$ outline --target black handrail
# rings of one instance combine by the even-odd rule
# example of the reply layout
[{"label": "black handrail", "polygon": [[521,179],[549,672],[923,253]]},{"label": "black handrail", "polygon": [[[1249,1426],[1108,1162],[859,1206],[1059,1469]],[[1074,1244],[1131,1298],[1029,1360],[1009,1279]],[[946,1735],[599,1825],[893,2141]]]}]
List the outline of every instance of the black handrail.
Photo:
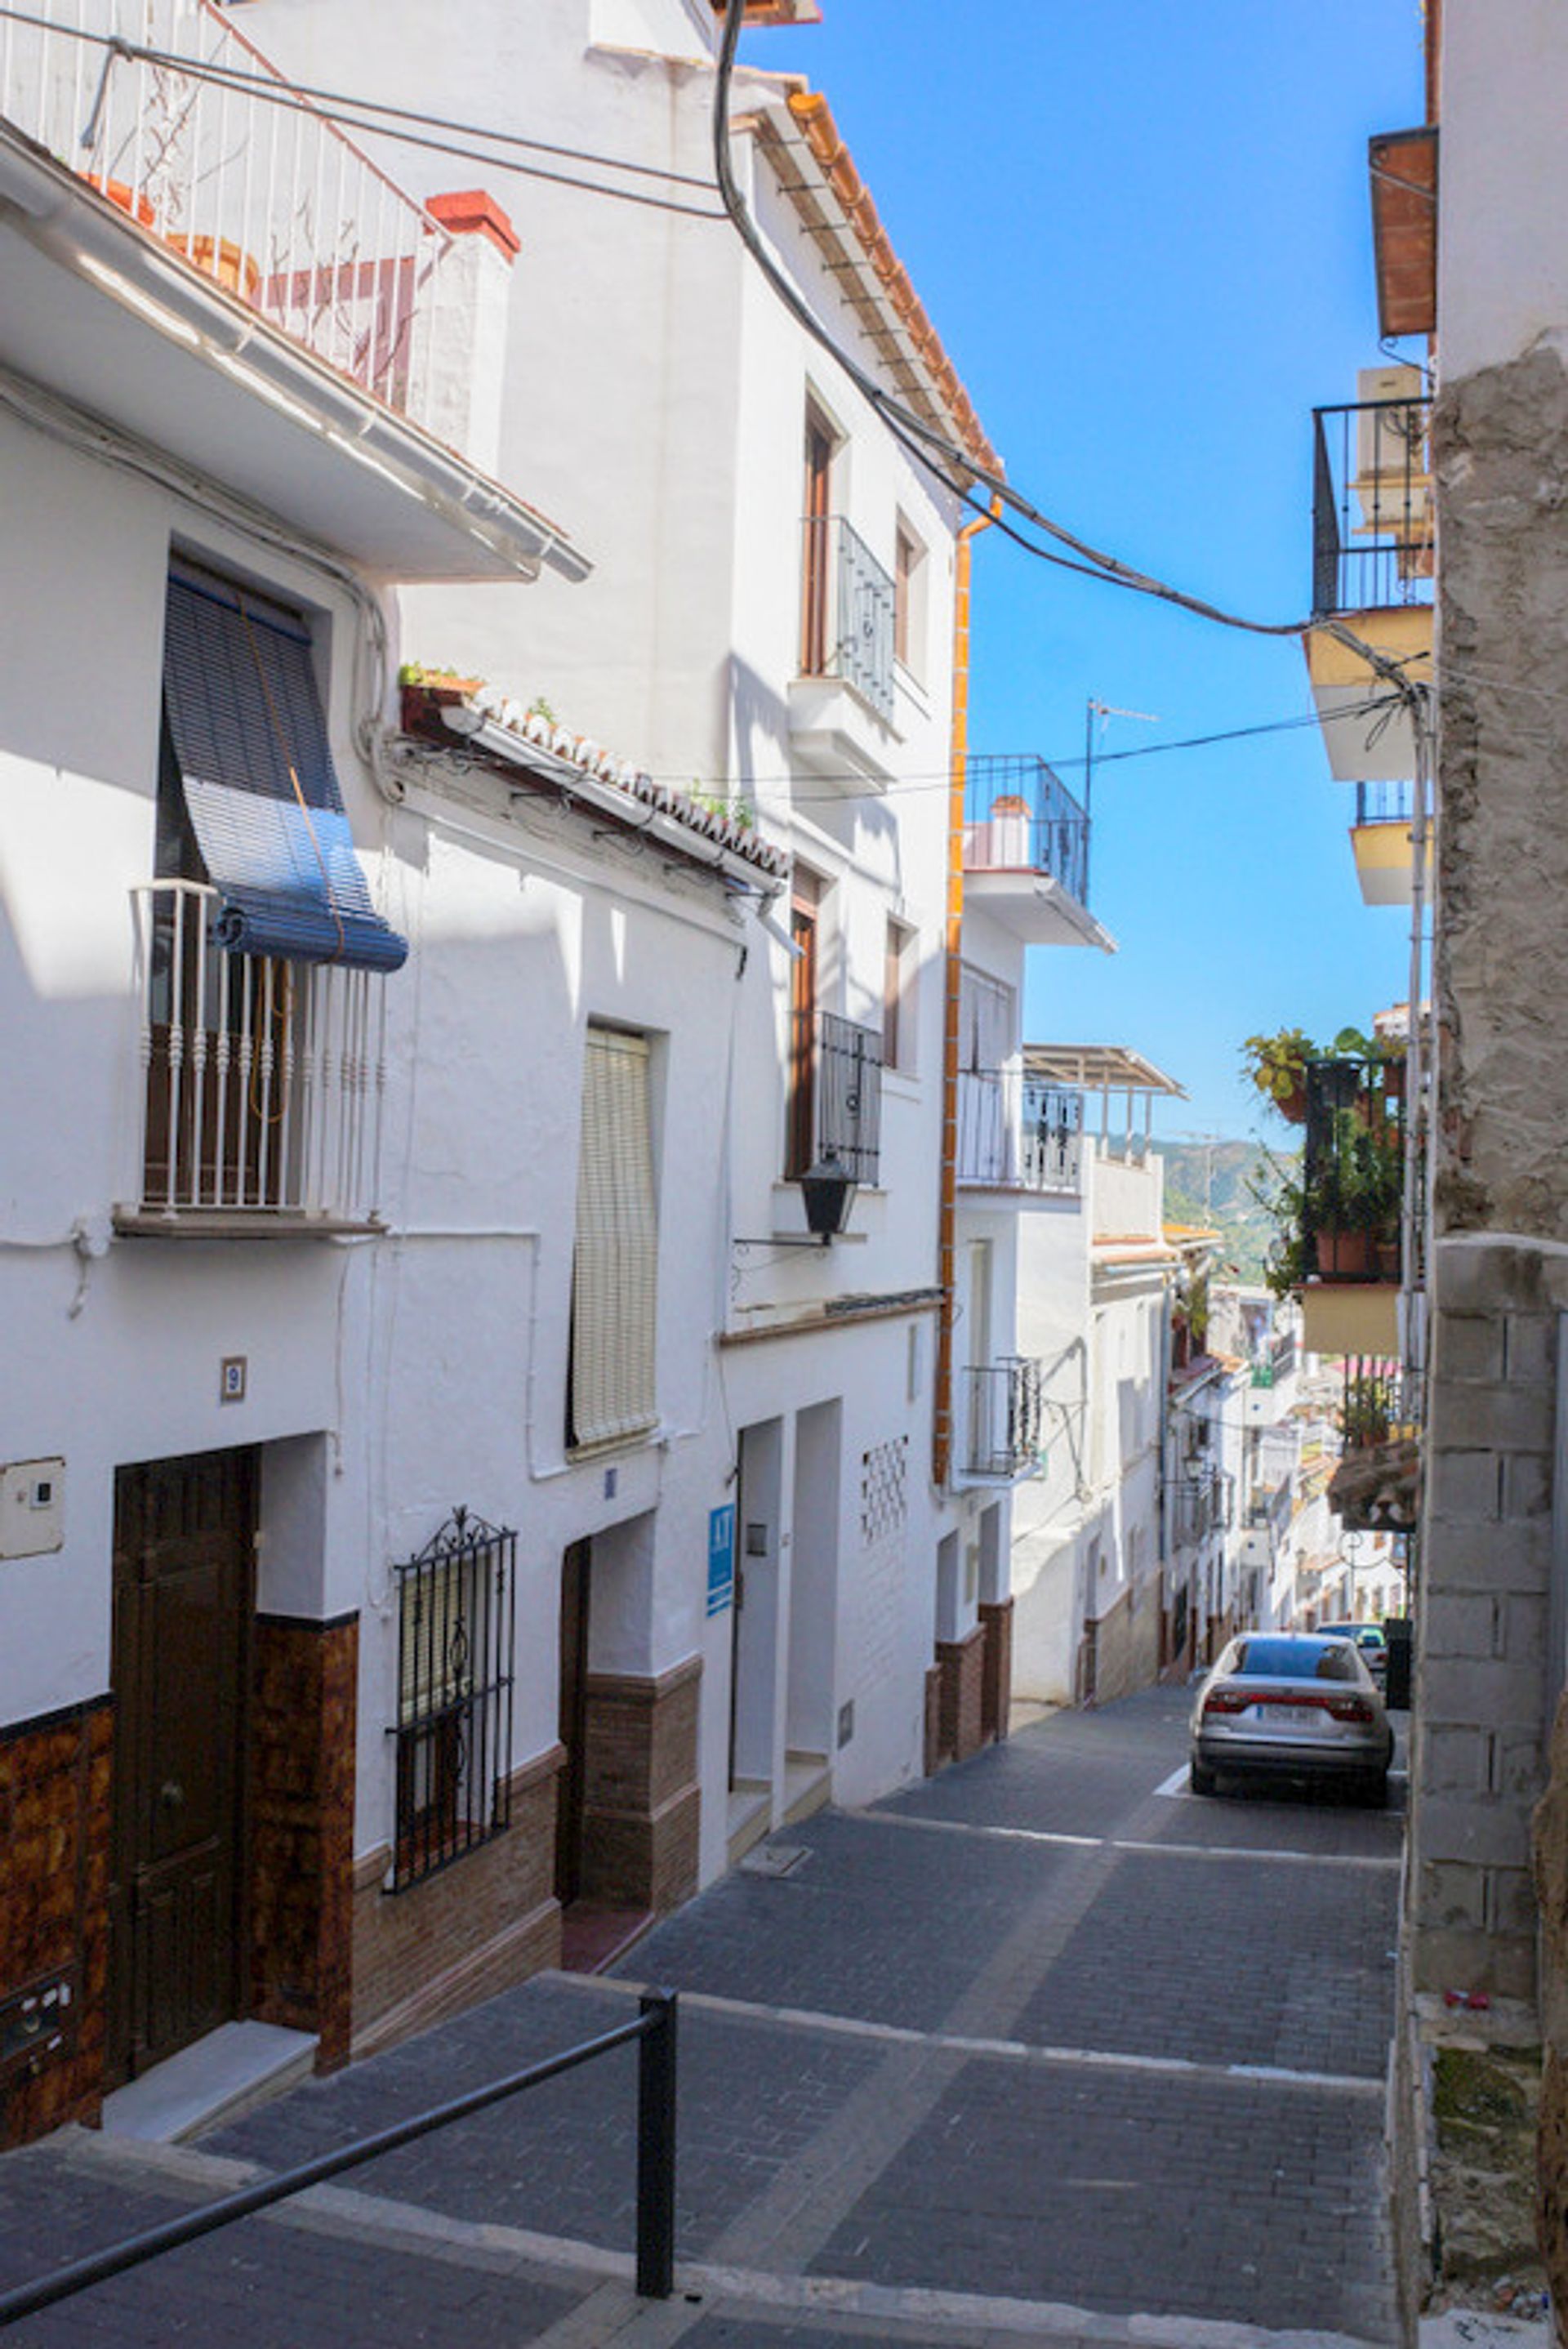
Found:
[{"label": "black handrail", "polygon": [[640,2040],[638,2076],[636,2291],[644,2298],[668,2299],[674,2290],[677,1997],[671,1992],[643,1992],[638,2018],[522,2070],[169,2221],[0,2295],[0,2326],[5,2326],[163,2254],[558,2075],[633,2040]]}]

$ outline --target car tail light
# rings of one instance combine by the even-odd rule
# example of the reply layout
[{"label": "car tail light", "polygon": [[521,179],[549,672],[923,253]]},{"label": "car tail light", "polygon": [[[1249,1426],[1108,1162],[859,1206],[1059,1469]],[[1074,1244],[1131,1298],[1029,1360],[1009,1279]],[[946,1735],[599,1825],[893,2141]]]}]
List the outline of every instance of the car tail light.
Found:
[{"label": "car tail light", "polygon": [[1371,1704],[1364,1698],[1352,1696],[1329,1699],[1327,1708],[1332,1717],[1337,1721],[1365,1724],[1370,1724],[1375,1717]]},{"label": "car tail light", "polygon": [[1211,1692],[1203,1701],[1202,1711],[1205,1715],[1212,1713],[1232,1714],[1243,1712],[1251,1701],[1247,1695],[1236,1690],[1222,1688]]}]

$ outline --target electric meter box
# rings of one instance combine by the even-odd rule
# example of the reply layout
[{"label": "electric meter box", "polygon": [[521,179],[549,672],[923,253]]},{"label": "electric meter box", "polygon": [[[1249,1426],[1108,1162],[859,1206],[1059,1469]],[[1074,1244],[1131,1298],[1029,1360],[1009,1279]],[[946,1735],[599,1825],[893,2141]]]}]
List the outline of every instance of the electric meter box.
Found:
[{"label": "electric meter box", "polygon": [[15,1559],[57,1551],[63,1547],[64,1457],[47,1457],[0,1465],[0,1559]]}]

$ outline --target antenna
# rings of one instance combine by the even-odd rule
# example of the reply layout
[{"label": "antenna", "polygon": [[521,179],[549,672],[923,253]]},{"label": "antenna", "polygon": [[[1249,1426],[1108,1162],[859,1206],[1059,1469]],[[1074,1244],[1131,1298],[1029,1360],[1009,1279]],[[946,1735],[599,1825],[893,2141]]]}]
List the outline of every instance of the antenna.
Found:
[{"label": "antenna", "polygon": [[1085,859],[1085,879],[1087,887],[1088,843],[1090,836],[1090,824],[1096,719],[1103,721],[1115,717],[1157,725],[1161,720],[1154,714],[1116,707],[1091,697],[1087,700],[1083,804],[1086,827]]}]

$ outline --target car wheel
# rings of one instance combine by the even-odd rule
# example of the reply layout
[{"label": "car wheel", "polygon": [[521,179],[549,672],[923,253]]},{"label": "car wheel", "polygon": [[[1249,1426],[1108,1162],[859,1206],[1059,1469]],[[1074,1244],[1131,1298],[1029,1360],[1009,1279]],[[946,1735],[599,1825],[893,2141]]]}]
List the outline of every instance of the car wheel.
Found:
[{"label": "car wheel", "polygon": [[1388,1781],[1387,1770],[1372,1773],[1362,1782],[1358,1791],[1360,1799],[1366,1806],[1381,1808],[1386,1807],[1388,1797]]},{"label": "car wheel", "polygon": [[1203,1796],[1210,1796],[1215,1795],[1217,1785],[1216,1775],[1213,1769],[1194,1759],[1190,1764],[1190,1787],[1194,1794]]}]

